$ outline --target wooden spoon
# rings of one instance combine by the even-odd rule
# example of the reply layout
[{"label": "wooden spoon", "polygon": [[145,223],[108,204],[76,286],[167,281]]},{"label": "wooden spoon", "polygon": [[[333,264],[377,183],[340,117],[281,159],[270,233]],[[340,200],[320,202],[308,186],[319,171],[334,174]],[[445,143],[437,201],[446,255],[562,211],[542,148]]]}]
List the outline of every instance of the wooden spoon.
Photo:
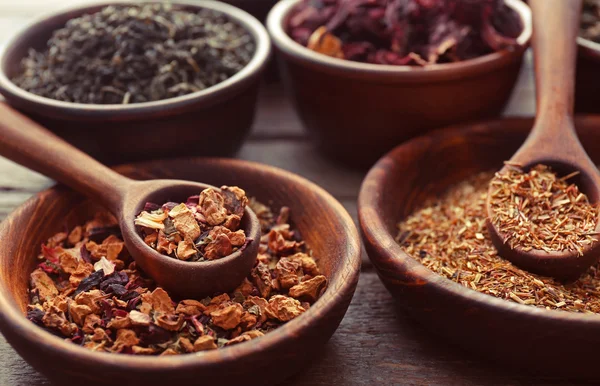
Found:
[{"label": "wooden spoon", "polygon": [[[519,164],[527,169],[538,164],[550,165],[555,171],[566,174],[575,171],[579,171],[577,182],[582,192],[586,193],[591,203],[598,203],[600,188],[600,175],[597,168],[584,150],[578,138],[573,123],[574,85],[577,41],[582,0],[531,0],[530,4],[533,17],[533,46],[535,63],[537,111],[534,126],[527,139],[509,162]],[[501,256],[532,272],[565,280],[575,279],[597,261],[600,256],[600,244],[596,242],[586,245],[581,256],[575,251],[569,250],[550,252],[535,249],[527,251],[518,246],[513,249],[507,244],[499,230],[492,224],[491,219],[493,214],[490,203],[490,194],[488,194],[487,209],[488,216],[487,225],[492,239]],[[596,231],[600,230],[600,222],[597,222]]]},{"label": "wooden spoon", "polygon": [[135,229],[134,219],[143,209],[146,202],[184,201],[189,196],[197,194],[212,185],[180,180],[159,180],[135,181],[120,175],[64,141],[21,114],[4,104],[0,104],[0,154],[22,165],[48,176],[101,203],[117,217],[125,244],[137,264],[161,286],[170,291],[184,297],[198,297],[231,291],[237,287],[249,273],[256,260],[261,232],[259,221],[252,210],[246,207],[242,220],[241,227],[252,241],[243,248],[221,259],[201,262],[186,262],[160,254],[145,243]]}]

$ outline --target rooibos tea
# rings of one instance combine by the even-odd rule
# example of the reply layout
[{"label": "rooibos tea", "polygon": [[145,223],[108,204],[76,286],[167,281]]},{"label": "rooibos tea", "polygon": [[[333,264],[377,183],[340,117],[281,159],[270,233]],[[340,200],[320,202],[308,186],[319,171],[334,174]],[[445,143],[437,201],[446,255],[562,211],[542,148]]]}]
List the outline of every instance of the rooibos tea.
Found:
[{"label": "rooibos tea", "polygon": [[579,174],[576,172],[560,178],[546,165],[537,165],[526,172],[514,165],[507,165],[507,169],[496,174],[491,182],[490,199],[492,222],[511,248],[519,247],[524,250],[539,249],[547,252],[569,250],[576,251],[582,256],[584,247],[597,240],[595,230],[599,207],[590,203],[586,195],[580,191],[576,185],[567,182],[569,178]]},{"label": "rooibos tea", "polygon": [[490,181],[494,176],[494,172],[485,172],[472,177],[449,188],[447,192],[440,197],[428,201],[422,208],[415,211],[400,222],[397,241],[405,252],[434,272],[466,287],[480,292],[517,303],[549,309],[588,313],[600,313],[600,265],[594,265],[575,282],[565,284],[551,278],[533,274],[521,269],[499,256],[490,238],[486,224],[486,200]]},{"label": "rooibos tea", "polygon": [[227,79],[242,69],[251,59],[255,50],[255,43],[251,35],[242,27],[220,12],[206,9],[192,12],[166,4],[143,4],[139,5],[109,6],[94,14],[88,14],[68,21],[64,28],[55,31],[47,44],[47,49],[41,52],[31,49],[28,56],[21,61],[22,72],[12,79],[16,85],[34,94],[62,101],[91,104],[125,104],[155,101],[179,96],[206,89]]}]

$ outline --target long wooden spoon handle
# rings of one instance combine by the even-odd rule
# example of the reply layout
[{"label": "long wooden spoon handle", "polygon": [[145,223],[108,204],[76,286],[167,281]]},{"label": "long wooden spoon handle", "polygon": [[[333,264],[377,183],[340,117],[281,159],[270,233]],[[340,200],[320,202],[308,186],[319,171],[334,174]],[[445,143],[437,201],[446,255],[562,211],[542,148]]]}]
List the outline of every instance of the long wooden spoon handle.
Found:
[{"label": "long wooden spoon handle", "polygon": [[[567,119],[572,132],[573,130],[572,121],[574,101],[574,83],[577,45],[576,40],[578,34],[582,0],[530,0],[533,18],[533,46],[535,63],[536,83],[537,117],[534,129],[542,127],[544,136],[552,136],[556,141],[566,131],[562,125]],[[535,135],[542,135],[540,131]],[[574,133],[565,133],[567,135]]]},{"label": "long wooden spoon handle", "polygon": [[86,195],[97,199],[109,209],[117,212],[120,207],[124,190],[132,181],[113,171],[61,139],[38,124],[3,103],[0,103],[0,155],[65,184]]}]

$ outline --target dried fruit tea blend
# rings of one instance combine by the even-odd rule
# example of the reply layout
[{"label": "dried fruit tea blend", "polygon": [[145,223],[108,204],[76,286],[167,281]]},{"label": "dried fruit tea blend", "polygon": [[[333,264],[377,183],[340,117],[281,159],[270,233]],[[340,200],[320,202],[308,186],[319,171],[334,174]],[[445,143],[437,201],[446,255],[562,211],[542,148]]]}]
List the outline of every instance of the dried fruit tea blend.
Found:
[{"label": "dried fruit tea blend", "polygon": [[203,190],[199,195],[189,197],[185,203],[168,202],[160,206],[153,203],[146,203],[144,210],[135,219],[136,226],[140,229],[144,241],[152,248],[165,255],[181,260],[194,262],[219,259],[245,247],[251,240],[246,238],[245,231],[239,228],[248,200],[245,191],[237,187],[222,186],[219,190],[210,188]]},{"label": "dried fruit tea blend", "polygon": [[552,278],[540,276],[521,269],[499,256],[490,238],[486,224],[486,202],[489,184],[494,177],[494,172],[485,172],[476,175],[451,187],[445,194],[424,204],[422,208],[415,211],[398,224],[399,230],[397,241],[406,253],[434,272],[466,287],[490,295],[514,302],[547,309],[589,313],[600,313],[600,264],[594,265],[576,281],[571,283],[562,283]]},{"label": "dried fruit tea blend", "polygon": [[249,204],[261,222],[262,234],[257,262],[248,277],[232,293],[222,293],[202,299],[177,299],[155,284],[137,267],[124,246],[116,219],[106,212],[98,212],[94,219],[67,232],[60,232],[49,239],[42,247],[39,266],[31,273],[27,318],[52,333],[74,343],[95,351],[145,355],[169,355],[189,353],[220,348],[258,338],[306,312],[325,290],[327,283],[310,251],[290,224],[290,210],[284,206],[276,217],[267,206],[253,200]]}]

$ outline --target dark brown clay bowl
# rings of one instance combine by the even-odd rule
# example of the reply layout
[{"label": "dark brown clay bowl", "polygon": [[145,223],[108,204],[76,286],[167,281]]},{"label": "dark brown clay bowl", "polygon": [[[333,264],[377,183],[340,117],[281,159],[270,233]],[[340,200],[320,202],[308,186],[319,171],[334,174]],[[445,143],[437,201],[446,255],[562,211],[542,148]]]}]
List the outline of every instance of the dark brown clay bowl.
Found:
[{"label": "dark brown clay bowl", "polygon": [[39,19],[14,35],[0,53],[0,92],[12,106],[20,110],[57,134],[101,161],[113,164],[118,162],[190,155],[214,156],[221,155],[233,155],[242,145],[248,134],[253,122],[258,89],[270,55],[270,40],[265,29],[259,21],[242,10],[220,2],[201,0],[180,0],[171,2],[190,10],[205,8],[221,11],[247,29],[256,42],[256,51],[253,58],[244,69],[225,81],[208,89],[183,96],[159,101],[127,105],[95,105],[63,102],[41,97],[17,87],[9,78],[20,72],[20,61],[32,47],[42,49],[53,31],[64,26],[68,20],[86,13],[93,13],[108,5],[124,3],[118,1],[89,4],[55,12]]},{"label": "dark brown clay bowl", "polygon": [[[499,170],[505,160],[509,159],[522,143],[533,125],[533,120],[516,118],[456,126],[435,132],[400,145],[379,160],[366,176],[361,188],[358,205],[360,227],[367,252],[385,286],[405,311],[434,334],[500,364],[508,364],[542,375],[558,375],[580,377],[597,376],[597,348],[600,343],[600,316],[547,310],[515,303],[471,290],[436,274],[406,254],[395,241],[397,223],[421,205],[427,197],[441,193],[451,185],[481,171]],[[582,143],[594,161],[600,164],[600,116],[578,117],[575,122]]]},{"label": "dark brown clay bowl", "polygon": [[575,111],[579,113],[600,113],[600,103],[598,100],[598,95],[600,91],[600,77],[598,76],[600,72],[600,44],[578,37],[578,54],[576,72]]},{"label": "dark brown clay bowl", "polygon": [[302,121],[323,153],[346,164],[369,166],[387,151],[402,142],[431,129],[469,120],[497,115],[503,110],[517,79],[523,55],[531,36],[531,24],[530,11],[527,5],[518,0],[506,0],[508,4],[523,18],[524,29],[519,38],[520,47],[513,51],[502,51],[459,63],[434,65],[423,68],[411,66],[395,66],[360,63],[330,57],[316,53],[293,41],[285,32],[290,12],[301,0],[281,0],[268,15],[267,27],[281,63],[282,75]]},{"label": "dark brown clay bowl", "polygon": [[279,382],[301,369],[322,350],[323,346],[335,331],[347,310],[357,284],[360,268],[360,239],[351,217],[333,197],[311,182],[286,171],[250,162],[220,159],[190,158],[164,161],[157,161],[120,167],[119,171],[133,178],[170,178],[200,181],[210,184],[238,185],[245,188],[248,194],[273,207],[290,206],[293,222],[317,257],[319,266],[328,279],[328,288],[320,299],[304,314],[260,338],[223,349],[193,354],[164,357],[147,357],[93,352],[54,336],[30,322],[24,317],[29,273],[34,269],[41,242],[62,229],[65,224],[72,226],[90,218],[95,207],[79,195],[63,187],[55,187],[39,193],[21,206],[0,224],[0,330],[7,340],[28,363],[58,384],[75,384],[98,385],[117,380],[119,385],[261,385]]}]

